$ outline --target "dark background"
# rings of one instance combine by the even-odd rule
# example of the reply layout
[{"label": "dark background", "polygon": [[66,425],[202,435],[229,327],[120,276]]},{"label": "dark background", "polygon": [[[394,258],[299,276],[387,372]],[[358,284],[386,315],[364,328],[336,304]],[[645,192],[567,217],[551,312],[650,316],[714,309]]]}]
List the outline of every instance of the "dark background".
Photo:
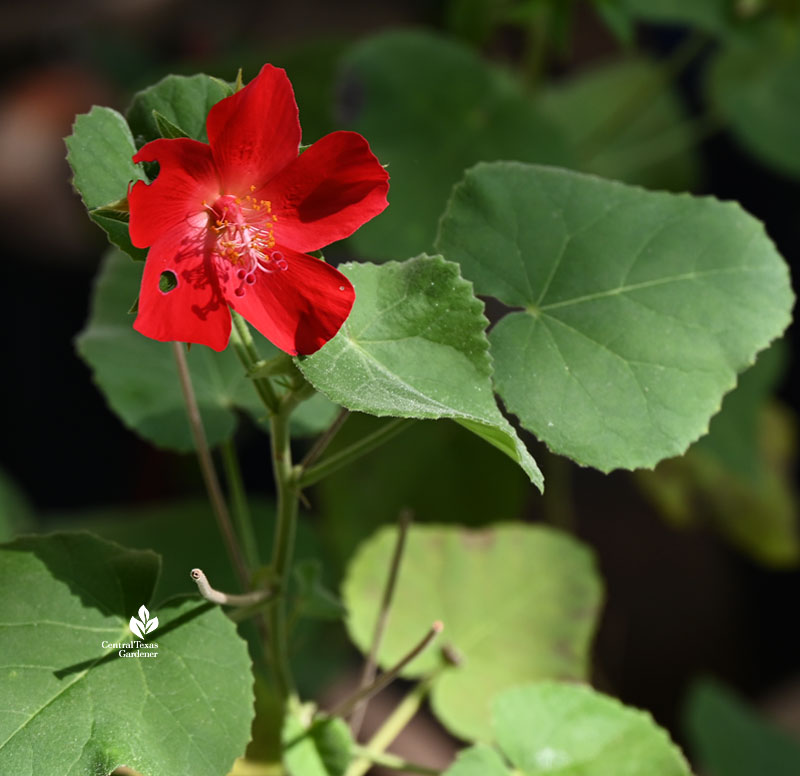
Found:
[{"label": "dark background", "polygon": [[[205,72],[233,79],[237,60],[270,61],[274,52],[319,38],[352,39],[399,24],[444,28],[445,3],[420,0],[328,3],[323,0],[294,0],[290,3],[177,0],[124,0],[76,3],[35,1],[5,6],[0,31],[0,220],[4,242],[0,267],[0,328],[3,338],[5,399],[3,403],[0,465],[42,516],[111,504],[138,503],[203,492],[193,459],[160,452],[125,429],[92,384],[90,372],[74,353],[72,340],[84,324],[93,276],[106,243],[70,187],[63,143],[75,115],[98,103],[124,110],[131,93],[170,72]],[[597,645],[599,685],[629,702],[652,709],[659,720],[675,728],[686,685],[698,673],[711,672],[724,678],[800,732],[799,641],[791,626],[797,615],[800,573],[763,569],[705,530],[681,532],[667,526],[630,486],[626,474],[602,475],[584,470],[573,474],[576,531],[597,549],[608,588],[608,605]],[[701,148],[706,172],[703,191],[737,201],[763,221],[785,258],[796,266],[800,236],[800,183],[764,170],[723,131],[706,140]],[[579,7],[571,51],[551,69],[561,74],[615,54],[620,46],[587,6]],[[679,28],[640,28],[639,44],[657,57],[670,50],[684,34]],[[518,42],[513,31],[499,32],[487,47],[491,55],[513,62]],[[797,409],[798,373],[794,362],[779,393]],[[699,87],[691,69],[679,84],[687,105],[697,108]],[[256,489],[266,487],[248,472]],[[530,518],[538,517],[534,498]]]}]

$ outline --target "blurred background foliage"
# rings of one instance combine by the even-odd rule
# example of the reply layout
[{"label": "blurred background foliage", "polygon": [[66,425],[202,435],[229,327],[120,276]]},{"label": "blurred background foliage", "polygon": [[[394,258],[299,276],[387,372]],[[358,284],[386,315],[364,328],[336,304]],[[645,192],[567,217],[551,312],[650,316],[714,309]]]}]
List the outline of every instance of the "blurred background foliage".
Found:
[{"label": "blurred background foliage", "polygon": [[[183,569],[201,565],[231,587],[192,456],[165,451],[165,424],[136,425],[132,435],[108,409],[74,350],[105,241],[70,188],[62,141],[76,115],[99,103],[124,110],[133,93],[169,73],[205,72],[231,81],[240,67],[249,80],[265,60],[286,68],[295,87],[306,144],[339,127],[363,132],[392,175],[391,207],[352,239],[325,252],[329,259],[398,260],[430,249],[450,186],[477,160],[512,159],[555,164],[645,186],[736,199],[761,220],[789,263],[796,267],[800,235],[800,0],[429,0],[256,2],[189,0],[58,2],[35,0],[3,10],[0,94],[0,210],[4,233],[2,329],[8,399],[4,402],[0,486],[0,538],[23,530],[83,526],[135,547],[154,547],[169,559],[161,584],[164,595],[189,590]],[[545,521],[572,532],[594,547],[607,588],[606,608],[595,651],[596,683],[627,702],[648,708],[717,776],[779,772],[798,753],[790,735],[800,736],[799,640],[794,623],[800,586],[796,447],[798,375],[793,344],[787,340],[764,352],[711,422],[710,433],[681,458],[663,462],[654,472],[599,474],[552,455],[528,438],[547,478],[547,493],[539,497],[511,461],[450,422],[417,422],[381,449],[309,491],[299,558],[321,559],[326,583],[334,588],[357,545],[406,508],[420,521],[478,526],[506,520]],[[238,389],[220,396],[220,439],[231,434],[239,406],[236,437],[256,512],[267,515],[270,495],[263,424]],[[321,694],[355,662],[341,631],[323,618],[298,630],[296,658],[307,694]],[[753,771],[718,753],[720,734],[758,748],[775,733],[781,766]],[[769,712],[790,738],[782,738],[718,685],[698,685],[689,696],[684,728],[678,723],[690,683],[701,673],[714,673]],[[374,419],[353,415],[334,442],[339,447],[373,428]],[[453,744],[424,728],[415,734],[446,761]],[[324,637],[339,661],[322,669],[313,648]],[[331,409],[321,405],[306,430],[313,431]],[[177,433],[179,411],[169,406]]]}]

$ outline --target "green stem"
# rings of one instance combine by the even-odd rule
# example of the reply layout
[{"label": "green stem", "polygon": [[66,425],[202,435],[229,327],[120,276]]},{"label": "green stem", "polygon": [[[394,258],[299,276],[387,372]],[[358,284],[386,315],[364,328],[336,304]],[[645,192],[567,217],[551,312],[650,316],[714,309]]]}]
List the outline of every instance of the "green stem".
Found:
[{"label": "green stem", "polygon": [[300,473],[298,480],[298,488],[303,489],[314,484],[325,477],[376,448],[411,425],[415,421],[411,419],[395,418],[375,431],[334,454],[327,457],[317,464]]},{"label": "green stem", "polygon": [[298,400],[296,396],[287,393],[278,410],[270,417],[272,460],[277,496],[277,507],[272,562],[272,571],[276,597],[269,611],[269,644],[278,692],[284,700],[293,699],[296,695],[288,657],[288,634],[286,614],[287,595],[294,545],[298,508],[298,490],[291,454],[289,427],[289,417]]},{"label": "green stem", "polygon": [[391,770],[395,770],[413,774],[419,774],[422,776],[440,776],[441,772],[440,770],[409,762],[398,756],[392,754],[380,753],[375,753],[364,747],[355,746],[351,749],[356,756],[367,759],[373,764]]},{"label": "green stem", "polygon": [[352,762],[345,773],[345,776],[364,776],[372,765],[373,758],[382,754],[405,728],[416,714],[427,696],[436,678],[445,665],[434,671],[421,681],[407,694],[381,726],[366,745],[366,753]]},{"label": "green stem", "polygon": [[[231,309],[233,323],[230,342],[248,374],[252,372],[260,362],[260,358],[254,343],[246,321],[237,313]],[[253,383],[263,403],[270,413],[274,413],[278,409],[280,401],[269,378],[253,378]]]},{"label": "green stem", "polygon": [[261,565],[249,505],[247,499],[235,444],[229,439],[223,442],[221,446],[222,459],[227,483],[232,502],[232,510],[239,538],[245,556],[250,569],[256,569]]},{"label": "green stem", "polygon": [[249,589],[249,574],[233,528],[230,516],[211,455],[193,387],[183,342],[173,342],[172,346],[191,431],[202,475],[219,529],[224,541],[229,557],[243,589]]}]

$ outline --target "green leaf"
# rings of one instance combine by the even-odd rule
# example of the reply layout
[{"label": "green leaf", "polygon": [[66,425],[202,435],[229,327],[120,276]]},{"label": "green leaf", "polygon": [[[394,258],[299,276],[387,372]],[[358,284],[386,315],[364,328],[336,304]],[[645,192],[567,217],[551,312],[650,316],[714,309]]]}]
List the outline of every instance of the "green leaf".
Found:
[{"label": "green leaf", "polygon": [[203,142],[207,142],[205,123],[208,112],[213,105],[233,93],[230,85],[219,79],[201,74],[190,76],[169,75],[154,85],[136,94],[127,113],[127,119],[137,140],[148,141],[164,136],[159,128],[156,113],[182,134]]},{"label": "green leaf", "polygon": [[313,719],[313,706],[308,704],[300,708],[290,711],[285,720],[283,733],[284,755],[284,763],[290,776],[343,776],[350,761],[353,742],[349,727],[341,718],[321,718]]},{"label": "green leaf", "polygon": [[165,117],[159,111],[154,109],[152,112],[156,127],[159,133],[162,138],[172,139],[184,137],[189,137],[188,133]]},{"label": "green leaf", "polygon": [[118,202],[126,197],[129,184],[138,180],[146,180],[141,168],[133,163],[132,158],[136,151],[131,132],[124,118],[117,112],[109,108],[94,106],[89,113],[76,116],[72,133],[65,141],[68,149],[67,159],[73,171],[73,184],[81,196],[88,210],[92,210]]},{"label": "green leaf", "polygon": [[511,771],[500,754],[494,748],[484,744],[478,744],[469,748],[460,751],[455,761],[442,776],[516,776]]},{"label": "green leaf", "polygon": [[[685,121],[685,112],[679,100],[668,88],[661,68],[647,60],[628,60],[586,70],[564,81],[551,86],[542,93],[540,103],[542,110],[560,127],[580,170],[652,188],[664,188],[679,191],[693,188],[697,175],[697,159],[692,149],[697,139]],[[651,94],[648,100],[636,99],[643,94]]]},{"label": "green leaf", "polygon": [[800,132],[800,49],[794,35],[787,35],[779,28],[769,27],[757,38],[730,45],[720,50],[709,69],[709,93],[711,101],[729,123],[731,131],[744,146],[764,163],[781,172],[800,177],[800,149],[796,140]]},{"label": "green leaf", "polygon": [[133,259],[139,261],[144,261],[147,255],[147,249],[137,248],[132,244],[129,233],[129,213],[109,208],[98,208],[89,212],[90,218],[102,228],[106,233],[110,242],[122,250]]},{"label": "green leaf", "polygon": [[485,63],[468,48],[449,39],[415,31],[399,31],[378,35],[354,47],[344,61],[345,110],[353,115],[347,126],[362,133],[390,174],[389,208],[380,216],[361,228],[351,239],[359,253],[381,261],[430,250],[435,234],[438,215],[442,212],[450,189],[467,167],[481,160],[510,159],[563,164],[566,155],[558,132],[525,93],[523,87],[502,70]]},{"label": "green leaf", "polygon": [[501,319],[490,334],[497,390],[510,411],[555,451],[604,471],[621,468],[651,467],[663,458],[678,455],[707,430],[710,417],[719,409],[723,395],[735,386],[736,378],[789,323],[793,298],[786,266],[759,223],[734,203],[649,191],[567,171],[509,162],[476,165],[456,188],[441,222],[437,249],[460,264],[478,294],[495,296],[508,306],[524,308]]},{"label": "green leaf", "polygon": [[439,257],[422,256],[401,263],[393,262],[383,265],[349,263],[339,267],[355,286],[357,295],[352,312],[337,336],[314,355],[296,360],[308,380],[331,400],[350,409],[380,416],[455,419],[517,461],[540,490],[544,486],[538,467],[497,406],[491,387],[491,365],[485,332],[487,321],[482,312],[482,303],[473,296],[471,285],[460,277],[458,266]]},{"label": "green leaf", "polygon": [[493,726],[497,744],[512,766],[502,769],[492,760],[485,747],[476,747],[465,752],[443,776],[478,776],[478,771],[472,767],[472,760],[492,764],[491,776],[557,774],[564,776],[691,776],[686,760],[664,731],[655,724],[649,714],[625,706],[615,699],[596,692],[587,686],[565,683],[542,682],[512,688],[497,696],[493,704]]},{"label": "green leaf", "polygon": [[[188,773],[211,776],[224,774],[249,741],[253,699],[251,665],[246,646],[219,608],[184,600],[153,609],[151,599],[160,564],[155,553],[129,550],[86,534],[56,534],[45,537],[24,537],[0,548],[0,586],[4,593],[0,605],[0,689],[4,705],[0,717],[0,772],[44,776],[82,776],[89,773],[108,773],[123,764],[145,773]],[[120,648],[104,648],[101,643],[129,643],[136,640],[127,625],[142,605],[148,607],[149,619],[158,618],[158,628],[147,636],[150,644],[157,644],[156,657],[119,657]],[[145,652],[135,646],[124,651]]]},{"label": "green leaf", "polygon": [[[142,268],[115,251],[108,254],[96,281],[89,320],[76,341],[77,351],[92,369],[94,379],[112,409],[128,427],[157,446],[179,451],[192,450],[193,444],[171,345],[146,338],[131,328],[134,318],[127,312],[138,293]],[[236,427],[236,409],[245,410],[260,426],[265,427],[266,412],[232,349],[217,353],[203,346],[194,346],[187,353],[193,384],[209,443],[213,446],[230,437]],[[314,433],[326,427],[336,413],[336,408],[322,398],[315,398],[301,406],[296,414],[298,419],[295,429],[298,433]],[[254,333],[261,354],[273,355],[278,351],[262,337]]]},{"label": "green leaf", "polygon": [[694,685],[690,693],[685,711],[685,727],[691,750],[704,770],[717,776],[752,776],[757,773],[772,776],[796,776],[800,771],[800,744],[781,731],[771,726],[726,688],[710,680],[702,680]]},{"label": "green leaf", "polygon": [[[393,665],[413,647],[437,619],[444,623],[443,643],[449,644],[464,658],[458,667],[447,671],[433,684],[432,696],[433,711],[450,730],[462,738],[490,738],[488,707],[491,697],[500,690],[524,681],[548,678],[583,679],[588,671],[588,652],[601,601],[601,585],[589,550],[569,537],[543,526],[508,525],[477,532],[446,526],[413,526],[409,532],[389,621],[379,657],[382,667]],[[349,613],[347,624],[351,638],[364,653],[368,650],[396,536],[396,529],[383,528],[359,550],[349,567],[342,594]],[[422,676],[440,665],[437,650],[430,649],[409,665],[404,676]]]}]

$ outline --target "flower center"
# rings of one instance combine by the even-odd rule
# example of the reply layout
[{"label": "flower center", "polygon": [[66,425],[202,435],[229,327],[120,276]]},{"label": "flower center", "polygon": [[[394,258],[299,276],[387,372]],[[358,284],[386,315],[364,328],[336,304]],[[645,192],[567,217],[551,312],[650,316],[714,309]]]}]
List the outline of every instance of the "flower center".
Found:
[{"label": "flower center", "polygon": [[274,227],[278,217],[272,214],[271,201],[259,200],[251,195],[255,187],[251,187],[251,193],[243,198],[228,194],[219,197],[213,205],[204,204],[209,213],[209,227],[216,235],[216,257],[233,270],[238,284],[234,289],[234,295],[243,297],[247,288],[255,283],[258,271],[269,273],[288,269],[288,264],[282,252],[275,249]]}]

